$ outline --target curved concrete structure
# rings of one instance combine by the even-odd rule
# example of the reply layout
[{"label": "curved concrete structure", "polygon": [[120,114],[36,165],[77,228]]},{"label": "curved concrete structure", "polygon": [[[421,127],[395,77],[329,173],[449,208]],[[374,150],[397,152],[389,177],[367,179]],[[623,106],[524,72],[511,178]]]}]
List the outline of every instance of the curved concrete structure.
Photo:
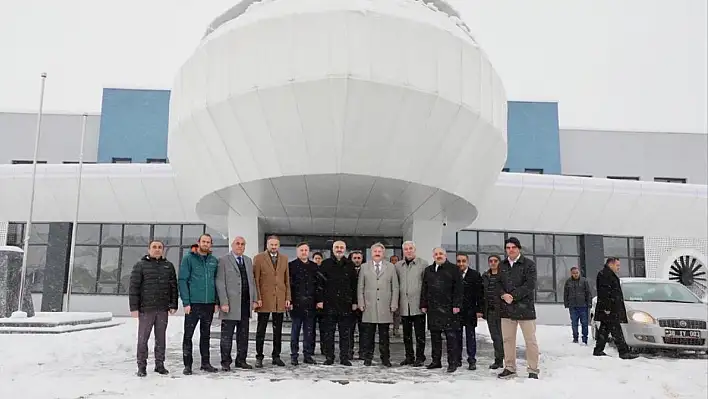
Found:
[{"label": "curved concrete structure", "polygon": [[342,0],[274,1],[255,3],[211,32],[179,71],[171,96],[168,154],[179,186],[195,196],[197,216],[216,228],[229,216],[257,217],[277,226],[301,225],[298,219],[309,219],[312,232],[333,234],[353,228],[357,234],[377,234],[383,224],[398,226],[401,233],[412,220],[437,221],[448,219],[468,224],[476,219],[478,203],[496,180],[506,159],[506,97],[499,77],[458,18],[431,5],[411,0],[363,1]]}]

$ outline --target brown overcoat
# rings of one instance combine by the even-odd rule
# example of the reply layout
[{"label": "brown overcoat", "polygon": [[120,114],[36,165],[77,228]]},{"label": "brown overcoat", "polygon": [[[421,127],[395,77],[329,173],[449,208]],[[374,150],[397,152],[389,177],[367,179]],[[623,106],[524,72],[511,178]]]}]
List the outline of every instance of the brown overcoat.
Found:
[{"label": "brown overcoat", "polygon": [[288,259],[286,255],[278,252],[276,265],[273,265],[270,254],[266,251],[260,253],[253,258],[253,270],[255,283],[257,287],[258,296],[258,300],[262,301],[262,306],[256,310],[256,312],[265,313],[281,313],[286,311],[285,305],[285,301],[291,301],[289,269],[288,264]]}]

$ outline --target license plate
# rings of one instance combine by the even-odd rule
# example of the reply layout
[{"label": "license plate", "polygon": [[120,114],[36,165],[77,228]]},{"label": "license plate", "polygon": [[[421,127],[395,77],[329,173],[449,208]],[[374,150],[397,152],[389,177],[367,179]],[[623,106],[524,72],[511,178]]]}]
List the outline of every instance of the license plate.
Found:
[{"label": "license plate", "polygon": [[696,330],[688,330],[670,329],[666,329],[664,334],[668,337],[687,338],[700,338],[700,331]]}]

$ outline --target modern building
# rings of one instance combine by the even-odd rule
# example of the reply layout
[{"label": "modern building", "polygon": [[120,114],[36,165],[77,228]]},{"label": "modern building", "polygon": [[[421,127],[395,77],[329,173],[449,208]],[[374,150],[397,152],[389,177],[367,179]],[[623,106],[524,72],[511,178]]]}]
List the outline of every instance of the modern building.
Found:
[{"label": "modern building", "polygon": [[[244,0],[214,21],[197,49],[180,70],[171,91],[105,88],[101,114],[88,116],[72,289],[72,310],[109,310],[120,316],[128,313],[126,293],[130,270],[153,238],[165,241],[168,258],[178,265],[183,253],[205,231],[213,234],[215,255],[227,253],[230,237],[245,236],[250,254],[262,251],[266,235],[279,234],[284,252],[293,257],[295,243],[304,240],[327,255],[334,239],[344,239],[351,249],[366,249],[377,240],[384,243],[391,254],[400,253],[403,240],[414,239],[420,255],[429,258],[435,246],[444,246],[450,255],[469,253],[472,265],[483,271],[489,254],[502,254],[504,238],[515,235],[538,266],[537,299],[541,323],[564,323],[567,317],[562,305],[562,288],[571,266],[579,265],[587,276],[595,276],[607,256],[620,256],[624,275],[680,279],[702,296],[708,255],[708,135],[661,132],[566,130],[559,127],[557,103],[508,100],[500,77],[453,8],[441,0],[425,3],[416,1],[366,2],[330,0],[299,2],[274,1],[258,3]],[[82,115],[48,115],[43,116],[33,222],[29,250],[29,277],[37,306],[48,311],[61,310],[67,287],[72,224],[76,207]],[[0,244],[21,245],[29,210],[36,115],[0,112]]]}]

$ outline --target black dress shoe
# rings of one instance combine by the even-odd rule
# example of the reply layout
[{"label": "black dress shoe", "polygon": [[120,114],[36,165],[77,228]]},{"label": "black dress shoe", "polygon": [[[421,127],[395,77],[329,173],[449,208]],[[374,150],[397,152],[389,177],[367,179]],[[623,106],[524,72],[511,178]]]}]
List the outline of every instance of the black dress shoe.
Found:
[{"label": "black dress shoe", "polygon": [[291,358],[291,365],[296,366],[300,365],[299,364],[298,359],[296,358]]},{"label": "black dress shoe", "polygon": [[230,365],[222,365],[221,370],[221,371],[226,372],[230,372],[231,370],[231,369]]},{"label": "black dress shoe", "polygon": [[400,366],[412,365],[416,362],[414,360],[410,358],[407,358],[400,362]]},{"label": "black dress shoe", "polygon": [[635,359],[639,357],[637,354],[631,353],[624,353],[619,355],[620,358],[626,360],[630,360]]},{"label": "black dress shoe", "polygon": [[284,367],[285,365],[285,363],[278,357],[272,359],[272,364],[279,367]]},{"label": "black dress shoe", "polygon": [[324,363],[324,365],[333,365],[334,363],[334,359],[326,359]]},{"label": "black dress shoe", "polygon": [[384,367],[392,367],[392,363],[388,359],[386,360],[382,360],[381,363]]},{"label": "black dress shoe", "polygon": [[262,358],[258,358],[256,359],[255,368],[263,368],[263,360]]},{"label": "black dress shoe", "polygon": [[412,365],[412,367],[422,367],[424,364],[424,360],[416,360]]},{"label": "black dress shoe", "polygon": [[367,359],[368,360],[364,360],[364,366],[368,366],[366,367],[372,366],[372,361]]},{"label": "black dress shoe", "polygon": [[446,371],[449,373],[453,373],[457,370],[458,366],[457,363],[454,363],[449,365]]},{"label": "black dress shoe", "polygon": [[536,373],[529,373],[528,378],[531,379],[538,379],[538,374]]},{"label": "black dress shoe", "polygon": [[471,362],[468,365],[468,370],[475,370],[477,369],[476,364],[477,363]]},{"label": "black dress shoe", "polygon": [[498,373],[498,378],[503,379],[511,378],[516,376],[516,373],[511,371],[507,369],[504,369],[499,375]]},{"label": "black dress shoe", "polygon": [[426,369],[438,369],[442,368],[442,367],[441,363],[437,362],[433,362],[426,366]]},{"label": "black dress shoe", "polygon": [[237,361],[235,364],[236,369],[237,368],[244,369],[253,369],[253,366],[249,364],[244,361]]},{"label": "black dress shoe", "polygon": [[147,376],[146,367],[138,367],[138,370],[136,374],[139,377],[145,377]]},{"label": "black dress shoe", "polygon": [[165,365],[156,365],[154,371],[159,374],[162,375],[168,375],[169,373],[169,371],[163,366]]},{"label": "black dress shoe", "polygon": [[183,370],[183,374],[186,375],[191,375],[193,374],[191,366],[185,366],[185,368]]},{"label": "black dress shoe", "polygon": [[200,367],[200,370],[207,372],[212,373],[218,372],[218,370],[209,364],[205,364]]},{"label": "black dress shoe", "polygon": [[603,351],[593,351],[593,356],[609,356]]},{"label": "black dress shoe", "polygon": [[348,360],[341,360],[340,363],[341,365],[346,366],[352,366],[352,363]]},{"label": "black dress shoe", "polygon": [[503,367],[503,362],[501,361],[495,361],[494,363],[489,366],[489,369],[495,370]]},{"label": "black dress shoe", "polygon": [[306,364],[315,365],[318,363],[311,357],[305,357],[304,360],[305,365]]}]

